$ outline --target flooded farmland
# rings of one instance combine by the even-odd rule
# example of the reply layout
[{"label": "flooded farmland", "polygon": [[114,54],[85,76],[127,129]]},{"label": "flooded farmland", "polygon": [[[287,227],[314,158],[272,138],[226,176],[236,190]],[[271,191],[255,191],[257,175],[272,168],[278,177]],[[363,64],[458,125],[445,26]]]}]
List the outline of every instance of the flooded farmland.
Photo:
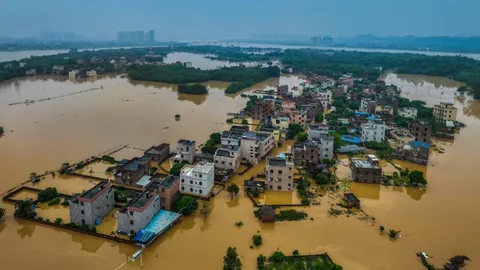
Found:
[{"label": "flooded farmland", "polygon": [[[445,154],[432,153],[430,165],[425,168],[430,185],[427,190],[355,184],[351,188],[361,200],[363,210],[376,219],[375,223],[363,221],[353,216],[329,217],[327,211],[335,200],[328,196],[321,198],[321,205],[302,209],[309,214],[309,219],[303,221],[262,224],[253,215],[254,207],[242,190],[237,198],[232,199],[228,193],[222,192],[211,201],[212,213],[206,220],[198,215],[185,218],[146,249],[143,258],[143,269],[221,269],[223,256],[228,246],[236,246],[245,269],[255,269],[257,254],[269,255],[278,248],[288,254],[297,249],[303,254],[328,252],[334,261],[349,269],[359,270],[374,269],[424,269],[414,254],[419,251],[425,251],[435,257],[430,262],[440,266],[452,255],[463,254],[472,258],[469,269],[480,269],[480,250],[475,239],[479,239],[480,213],[474,208],[480,200],[477,194],[480,184],[474,169],[480,156],[480,145],[476,142],[480,129],[480,103],[469,98],[455,99],[452,94],[451,99],[459,109],[458,120],[468,124],[454,142],[445,145]],[[58,169],[63,162],[74,162],[122,145],[129,144],[140,149],[164,142],[174,145],[179,138],[188,138],[203,143],[211,133],[227,128],[227,113],[237,111],[245,106],[246,100],[238,95],[226,95],[222,92],[229,83],[208,82],[209,94],[204,96],[179,95],[173,85],[154,83],[133,82],[117,77],[106,77],[93,80],[74,82],[57,78],[30,78],[14,80],[0,85],[0,123],[5,126],[6,133],[0,140],[0,194],[26,180],[30,173]],[[8,212],[5,223],[0,224],[0,252],[2,256],[2,269],[117,269],[137,248],[77,233],[53,228],[12,218],[13,206],[2,203]],[[428,97],[428,104],[433,104],[446,98],[434,95],[438,91],[450,92],[457,88],[456,83],[436,83],[437,78],[419,77],[414,80],[394,74],[386,76],[387,84],[400,84],[403,90],[416,89],[418,99]],[[102,86],[101,90],[29,105],[8,106],[9,103],[70,93]],[[272,89],[280,83],[298,84],[302,80],[293,76],[262,82],[251,89]],[[92,185],[88,180],[79,179],[74,183],[59,186],[66,193],[72,193]],[[379,234],[379,225],[402,231],[402,237],[394,242]],[[265,165],[264,161],[241,176],[236,176],[231,180],[242,186],[244,180],[261,171]],[[271,193],[264,200],[275,202],[287,200],[295,202],[298,198]],[[252,235],[258,231],[263,235],[263,245],[258,248],[250,249]],[[141,261],[123,265],[120,269],[141,269]],[[119,153],[119,158],[133,157],[137,152],[134,148],[131,152]],[[42,213],[53,219],[52,209],[42,206]],[[289,151],[289,142],[272,154]],[[92,168],[93,173],[98,174],[105,166],[100,164]],[[108,220],[104,225],[106,233],[115,220]],[[57,214],[65,219],[69,215],[63,210]],[[19,250],[29,258],[19,260]],[[245,224],[241,228],[234,226],[239,220]],[[182,118],[177,122],[173,116],[178,113]],[[67,184],[74,179],[65,179]]]}]

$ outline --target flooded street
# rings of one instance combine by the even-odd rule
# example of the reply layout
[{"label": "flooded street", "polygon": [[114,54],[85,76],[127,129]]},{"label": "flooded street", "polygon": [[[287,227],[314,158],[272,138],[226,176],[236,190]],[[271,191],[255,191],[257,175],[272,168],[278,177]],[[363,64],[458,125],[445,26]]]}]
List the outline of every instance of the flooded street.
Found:
[{"label": "flooded street", "polygon": [[[428,190],[360,184],[354,184],[351,188],[360,199],[365,212],[377,219],[375,223],[360,220],[354,216],[329,217],[327,212],[334,200],[327,196],[321,198],[321,205],[302,209],[310,215],[307,220],[294,222],[260,223],[253,215],[254,207],[243,191],[233,200],[228,193],[222,192],[211,201],[212,211],[206,220],[198,215],[185,218],[145,250],[143,257],[143,269],[221,269],[223,257],[228,246],[237,246],[245,270],[255,269],[257,254],[269,255],[278,248],[288,254],[297,249],[303,254],[328,252],[334,261],[348,269],[360,270],[381,269],[424,269],[415,256],[415,252],[424,251],[435,257],[430,261],[439,267],[450,257],[457,254],[466,255],[472,259],[467,269],[480,269],[480,250],[476,241],[480,236],[480,214],[475,207],[480,201],[477,192],[480,188],[475,168],[480,158],[480,146],[477,142],[480,132],[480,104],[469,97],[455,100],[452,91],[458,87],[458,83],[437,78],[389,74],[386,78],[387,84],[400,84],[407,98],[426,100],[429,105],[444,101],[455,101],[458,110],[458,120],[468,125],[457,137],[455,143],[445,145],[445,154],[432,153],[427,173],[429,184]],[[178,94],[172,84],[133,82],[112,76],[89,81],[75,82],[57,78],[25,78],[0,84],[0,122],[7,132],[0,139],[0,194],[28,179],[30,173],[58,169],[63,162],[74,162],[125,144],[144,149],[154,144],[169,143],[173,149],[177,140],[183,138],[196,140],[198,145],[204,142],[210,134],[228,128],[226,122],[228,112],[236,112],[245,106],[247,100],[237,94],[225,95],[223,91],[229,84],[222,82],[208,82],[209,94],[198,96]],[[0,203],[8,212],[5,223],[0,224],[0,253],[2,257],[2,269],[116,269],[138,248],[30,222],[13,219],[13,205]],[[9,103],[70,93],[101,86],[100,90],[29,105],[8,106]],[[294,76],[283,76],[259,84],[249,89],[272,89],[280,84],[298,85],[302,80]],[[265,160],[241,176],[236,176],[231,180],[242,186],[244,180],[264,169]],[[403,232],[402,237],[394,242],[377,230],[380,225]],[[67,183],[74,179],[66,179],[59,191],[71,193],[92,185],[85,179],[82,185],[73,187]],[[263,245],[250,250],[252,235],[258,231],[263,235]],[[273,202],[288,200],[296,202],[297,197],[271,194],[264,199]],[[142,269],[138,260],[118,269]],[[55,215],[50,208],[42,206],[41,212],[53,219]],[[288,150],[292,142],[279,149],[275,149],[272,155]],[[65,220],[69,215],[62,209],[57,215]],[[95,174],[100,173],[103,165],[92,169]],[[19,260],[19,250],[29,258]],[[178,113],[182,118],[177,122],[173,116]],[[245,226],[235,227],[237,221],[242,221]],[[35,196],[29,193],[20,196]],[[114,221],[108,220],[106,226]],[[59,178],[51,181],[63,181]]]}]

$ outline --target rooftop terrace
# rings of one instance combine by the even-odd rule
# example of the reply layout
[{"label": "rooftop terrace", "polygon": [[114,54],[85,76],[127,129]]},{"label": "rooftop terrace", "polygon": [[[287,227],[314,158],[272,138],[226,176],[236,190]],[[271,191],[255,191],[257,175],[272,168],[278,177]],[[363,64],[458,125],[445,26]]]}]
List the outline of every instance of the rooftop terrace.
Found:
[{"label": "rooftop terrace", "polygon": [[371,169],[376,168],[381,168],[377,165],[375,165],[369,162],[368,160],[364,159],[356,158],[352,158],[351,161],[352,164],[357,168]]},{"label": "rooftop terrace", "polygon": [[81,200],[82,199],[89,201],[94,200],[96,196],[100,194],[104,191],[109,189],[110,188],[110,184],[106,181],[102,181],[90,189],[75,197],[72,201],[75,202],[79,199]]},{"label": "rooftop terrace", "polygon": [[287,164],[287,160],[285,158],[273,157],[267,157],[267,166],[276,166],[285,167]]},{"label": "rooftop terrace", "polygon": [[154,155],[159,154],[167,148],[169,147],[169,144],[165,143],[164,143],[157,146],[153,146],[149,148],[149,149],[145,151],[146,154],[150,154]]},{"label": "rooftop terrace", "polygon": [[182,144],[184,145],[191,146],[196,143],[195,142],[195,141],[188,140],[182,139],[178,141],[178,144]]}]

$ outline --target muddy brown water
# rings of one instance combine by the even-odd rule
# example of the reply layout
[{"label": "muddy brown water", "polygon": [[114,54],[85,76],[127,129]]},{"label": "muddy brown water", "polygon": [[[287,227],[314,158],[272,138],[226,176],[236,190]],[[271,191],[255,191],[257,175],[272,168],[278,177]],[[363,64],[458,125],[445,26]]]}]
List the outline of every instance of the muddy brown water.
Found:
[{"label": "muddy brown water", "polygon": [[[321,199],[322,205],[303,208],[313,220],[264,224],[257,221],[253,215],[254,208],[243,192],[234,200],[224,191],[211,201],[213,211],[206,220],[198,215],[185,218],[146,249],[143,258],[143,269],[221,269],[223,256],[228,246],[237,246],[245,269],[254,269],[257,254],[270,254],[278,248],[288,254],[297,248],[303,254],[328,252],[334,260],[348,269],[423,269],[414,252],[426,251],[436,258],[431,261],[440,266],[451,255],[464,254],[472,259],[468,269],[480,269],[480,251],[478,247],[480,215],[476,207],[480,200],[478,193],[480,186],[475,168],[480,157],[480,147],[477,142],[480,128],[480,105],[469,97],[454,100],[459,110],[458,119],[468,124],[453,143],[445,144],[446,154],[432,154],[431,162],[426,169],[430,185],[428,190],[420,190],[356,184],[351,187],[361,200],[363,209],[377,220],[375,224],[347,216],[329,217],[327,212],[333,200],[326,196]],[[210,133],[228,128],[225,122],[227,112],[235,112],[245,106],[246,100],[237,95],[225,95],[222,91],[229,83],[207,83],[211,92],[206,96],[178,95],[173,85],[135,82],[113,77],[106,77],[78,83],[56,78],[32,78],[15,80],[0,85],[0,123],[5,126],[6,132],[0,139],[0,192],[4,192],[26,180],[30,173],[56,169],[64,162],[74,162],[123,144],[129,144],[141,148],[164,142],[173,144],[182,137],[204,142]],[[0,224],[0,251],[2,259],[2,269],[115,269],[137,250],[135,247],[15,219],[12,205],[0,203],[8,212],[4,223]],[[424,77],[421,88],[401,76],[388,75],[387,83],[399,83],[405,91],[409,87],[422,91],[432,91],[438,78]],[[74,92],[103,85],[101,90],[30,105],[7,106],[9,103]],[[395,242],[379,234],[378,225],[402,231],[402,237]],[[300,79],[282,77],[259,84],[256,89],[268,89],[289,81],[299,83]],[[262,170],[265,161],[241,176],[237,176],[232,180],[239,184]],[[252,237],[259,230],[264,239],[262,247],[251,249]],[[141,269],[141,262],[124,264],[120,269]],[[429,103],[445,99],[429,94]],[[284,196],[272,194],[267,200],[278,201]],[[52,209],[45,208],[44,212],[52,219],[55,215]],[[290,143],[272,153],[288,151]],[[60,210],[57,215],[67,218],[66,210]],[[241,220],[245,225],[239,228],[234,225]],[[441,84],[451,90],[458,86]],[[179,122],[174,117],[176,113],[182,115]],[[66,191],[73,190],[64,185]]]}]

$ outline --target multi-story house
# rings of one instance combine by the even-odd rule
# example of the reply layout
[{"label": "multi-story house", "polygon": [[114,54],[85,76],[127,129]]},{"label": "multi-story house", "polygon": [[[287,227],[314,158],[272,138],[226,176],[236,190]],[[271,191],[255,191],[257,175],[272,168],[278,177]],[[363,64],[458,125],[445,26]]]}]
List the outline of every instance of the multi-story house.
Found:
[{"label": "multi-story house", "polygon": [[417,117],[417,109],[413,107],[409,107],[405,108],[402,108],[398,109],[398,115],[399,115],[406,118],[416,119]]},{"label": "multi-story house", "polygon": [[73,70],[72,70],[68,72],[68,77],[71,79],[77,78],[79,75],[79,70],[75,70],[77,69]]},{"label": "multi-story house", "polygon": [[296,105],[294,100],[284,98],[282,101],[282,112],[288,114],[289,114],[296,109]]},{"label": "multi-story house", "polygon": [[137,157],[130,160],[125,160],[121,161],[119,165],[116,167],[116,171],[114,175],[115,182],[119,184],[127,185],[132,186],[137,186],[137,182],[144,176],[149,174],[151,169],[151,158],[147,156],[143,156],[139,158]]},{"label": "multi-story house", "polygon": [[408,144],[404,145],[402,155],[403,158],[411,162],[419,164],[426,165],[428,164],[430,149],[430,144],[428,143],[416,141],[413,141]]},{"label": "multi-story house", "polygon": [[160,198],[156,192],[148,186],[147,186],[145,190],[134,199],[130,200],[125,207],[121,208],[117,213],[117,232],[127,234],[134,235],[139,231],[145,228],[155,215],[160,211],[161,207]]},{"label": "multi-story house", "polygon": [[293,187],[293,162],[285,158],[275,157],[267,157],[267,163],[265,171],[265,175],[267,180],[266,183],[267,189],[273,190],[286,191],[292,191]]},{"label": "multi-story house", "polygon": [[89,77],[96,77],[97,75],[97,71],[95,69],[91,69],[92,70],[88,70],[86,73],[86,76]]},{"label": "multi-story house", "polygon": [[156,194],[158,194],[160,198],[160,203],[161,209],[171,211],[173,208],[173,204],[175,197],[176,193],[180,190],[180,180],[179,176],[171,175],[166,176],[157,174],[151,178],[151,183],[145,188],[149,189],[154,190]]},{"label": "multi-story house", "polygon": [[211,163],[200,162],[195,165],[185,165],[182,169],[180,175],[180,192],[185,194],[189,194],[199,196],[207,196],[209,195],[214,184],[214,165],[215,164]]},{"label": "multi-story house", "polygon": [[241,161],[240,153],[239,148],[234,149],[222,148],[218,148],[215,153],[214,158],[215,167],[227,170],[232,170],[236,172],[236,171],[240,165]]},{"label": "multi-story house", "polygon": [[271,122],[272,126],[278,128],[282,130],[284,130],[288,129],[290,123],[290,119],[289,117],[273,116],[272,115]]},{"label": "multi-story house", "polygon": [[431,143],[431,140],[432,128],[431,124],[425,121],[418,121],[413,123],[409,123],[408,128],[411,134],[415,137],[415,141],[430,143]]},{"label": "multi-story house", "polygon": [[378,184],[381,182],[382,172],[382,168],[380,167],[378,158],[374,155],[368,154],[367,159],[357,158],[350,158],[350,167],[352,174],[353,181],[357,182],[366,183],[374,183]]},{"label": "multi-story house", "polygon": [[327,125],[320,124],[316,125],[308,125],[307,130],[308,128],[308,134],[310,138],[315,139],[319,139],[323,136],[321,135],[328,135],[329,133],[329,126]]},{"label": "multi-story house", "polygon": [[288,89],[289,91],[288,85],[280,85],[282,86],[278,86],[277,89],[277,95],[279,95],[283,96],[288,94]]},{"label": "multi-story house", "polygon": [[163,143],[157,146],[153,146],[146,150],[144,153],[145,156],[151,157],[152,161],[154,161],[160,163],[164,161],[169,158],[170,154],[170,145],[166,143]]},{"label": "multi-story house", "polygon": [[308,122],[308,116],[306,111],[293,111],[291,114],[291,120],[293,124],[306,125]]},{"label": "multi-story house", "polygon": [[241,145],[240,145],[242,161],[247,161],[252,164],[256,164],[272,150],[275,144],[274,139],[273,133],[263,132],[256,132],[250,131],[245,133],[244,133],[241,139]]},{"label": "multi-story house", "polygon": [[453,107],[453,103],[445,102],[440,102],[440,104],[434,106],[433,109],[433,115],[436,120],[442,123],[444,123],[447,121],[456,121],[457,112],[457,108]]},{"label": "multi-story house", "polygon": [[322,106],[323,111],[326,112],[328,109],[328,105],[332,103],[332,92],[329,90],[320,90],[315,92],[315,100],[321,104]]},{"label": "multi-story house", "polygon": [[252,109],[252,116],[254,120],[262,120],[266,117],[272,114],[274,108],[273,101],[274,100],[263,100],[253,106]]},{"label": "multi-story house", "polygon": [[385,136],[386,126],[382,120],[372,120],[367,123],[361,125],[362,134],[361,137],[364,142],[372,142],[370,141],[380,142],[384,140]]},{"label": "multi-story house", "polygon": [[195,141],[187,140],[182,139],[177,142],[176,153],[176,154],[172,159],[174,163],[180,163],[184,161],[188,162],[189,164],[193,164],[195,159],[196,147],[196,143]]},{"label": "multi-story house", "polygon": [[100,223],[101,219],[109,213],[115,206],[114,192],[110,185],[107,181],[103,181],[95,186],[79,195],[75,196],[71,199],[69,204],[70,222],[79,224],[96,225]]}]

